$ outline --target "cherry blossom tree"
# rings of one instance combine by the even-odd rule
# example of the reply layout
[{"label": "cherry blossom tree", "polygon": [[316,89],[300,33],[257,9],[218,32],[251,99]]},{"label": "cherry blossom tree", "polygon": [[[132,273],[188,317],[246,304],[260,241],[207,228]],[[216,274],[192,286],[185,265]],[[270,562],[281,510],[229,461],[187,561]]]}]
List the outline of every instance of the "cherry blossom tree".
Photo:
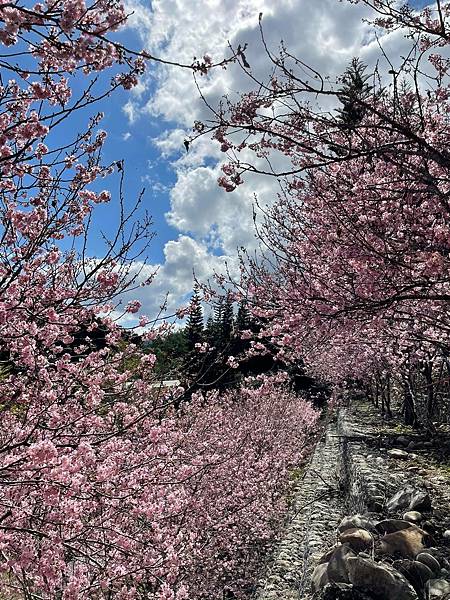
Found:
[{"label": "cherry blossom tree", "polygon": [[[279,345],[281,356],[302,357],[316,374],[339,384],[350,379],[369,383],[384,393],[383,402],[389,411],[392,373],[403,386],[402,404],[407,422],[414,425],[419,417],[432,428],[432,418],[448,408],[448,396],[442,400],[443,389],[448,391],[448,379],[449,317],[449,158],[447,150],[449,135],[449,65],[446,53],[449,41],[450,7],[438,1],[420,11],[390,0],[360,1],[372,9],[375,30],[380,42],[380,65],[371,73],[355,60],[341,78],[334,81],[293,55],[283,46],[277,55],[266,44],[261,20],[261,39],[273,69],[270,81],[260,83],[237,102],[224,103],[205,127],[219,143],[227,158],[219,182],[229,193],[244,183],[247,172],[278,178],[282,189],[259,231],[265,257],[246,261],[244,284],[251,294],[255,314],[268,323],[265,334]],[[410,53],[395,65],[383,51],[383,35],[401,29],[410,41]],[[317,105],[317,101],[335,108],[326,110]],[[441,399],[439,408],[436,393],[440,388]],[[252,77],[249,66],[240,65]]]},{"label": "cherry blossom tree", "polygon": [[[211,598],[228,588],[243,598],[257,575],[260,554],[273,540],[290,468],[305,456],[318,415],[308,403],[288,393],[282,380],[262,378],[227,396],[196,396],[189,402],[179,402],[187,390],[166,391],[155,383],[153,353],[146,353],[132,341],[126,344],[118,319],[124,313],[135,315],[150,341],[157,335],[157,323],[140,314],[140,303],[133,299],[123,308],[121,293],[152,282],[152,275],[143,282],[138,268],[152,235],[150,218],[135,221],[142,198],[126,211],[123,163],[102,164],[101,150],[107,135],[99,127],[102,116],[93,114],[95,103],[120,88],[131,89],[153,56],[124,48],[115,33],[127,18],[122,3],[115,0],[50,0],[35,4],[15,0],[0,2],[1,29],[0,144],[0,350],[3,362],[0,383],[0,593],[3,597],[54,600]],[[105,251],[101,257],[90,256],[89,231],[96,205],[109,202],[115,192],[120,205],[116,232],[104,240]],[[84,130],[69,138],[75,112],[92,115]],[[215,65],[209,57],[185,67],[202,74]],[[101,190],[99,180],[109,175],[117,191]]]}]

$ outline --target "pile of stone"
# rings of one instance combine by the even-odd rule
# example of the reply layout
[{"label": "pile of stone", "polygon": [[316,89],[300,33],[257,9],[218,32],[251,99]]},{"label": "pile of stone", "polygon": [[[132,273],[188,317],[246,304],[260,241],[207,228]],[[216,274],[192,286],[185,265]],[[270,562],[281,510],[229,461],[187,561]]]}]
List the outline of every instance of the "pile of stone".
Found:
[{"label": "pile of stone", "polygon": [[380,515],[372,514],[346,516],[341,522],[336,533],[336,544],[320,558],[312,576],[312,589],[315,599],[319,600],[450,600],[450,568],[448,548],[450,541],[450,531],[440,531],[428,519],[432,511],[431,499],[427,492],[409,486],[400,490],[388,500],[384,507],[388,517],[380,520]]},{"label": "pile of stone", "polygon": [[411,435],[384,435],[381,440],[381,446],[387,448],[391,447],[396,448],[401,447],[405,448],[409,451],[414,451],[427,450],[444,446],[450,444],[450,435],[443,433],[438,434],[432,440],[426,435],[415,434]]}]

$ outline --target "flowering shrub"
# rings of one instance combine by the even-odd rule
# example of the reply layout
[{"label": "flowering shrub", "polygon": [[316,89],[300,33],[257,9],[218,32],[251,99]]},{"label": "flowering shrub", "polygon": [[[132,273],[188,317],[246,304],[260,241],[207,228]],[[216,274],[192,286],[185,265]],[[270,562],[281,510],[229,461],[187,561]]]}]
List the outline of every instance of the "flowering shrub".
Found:
[{"label": "flowering shrub", "polygon": [[[0,431],[2,466],[0,546],[4,559],[0,565],[2,591],[73,600],[103,598],[212,598],[228,587],[239,597],[245,596],[258,573],[262,554],[271,545],[281,518],[290,469],[306,457],[318,416],[308,403],[288,392],[280,376],[273,379],[263,377],[239,392],[195,396],[179,413],[163,408],[142,380],[136,381],[125,399],[124,388],[113,369],[108,370],[98,357],[88,357],[80,370],[64,360],[51,374],[51,379],[21,378],[20,388],[29,400],[15,401],[14,410],[4,411]],[[10,379],[2,383],[3,396],[13,403],[18,391]],[[109,375],[111,388],[105,390],[105,380]]]},{"label": "flowering shrub", "polygon": [[285,496],[289,482],[289,470],[303,461],[310,450],[313,434],[317,425],[318,414],[308,402],[288,391],[283,374],[271,378],[264,376],[248,381],[240,391],[229,392],[221,397],[215,392],[205,399],[198,394],[181,420],[184,436],[183,468],[187,478],[184,485],[189,497],[186,510],[185,529],[190,535],[190,549],[183,554],[190,557],[180,572],[186,571],[185,581],[191,584],[190,598],[205,598],[222,597],[224,589],[229,589],[239,598],[248,596],[262,565],[262,558],[273,542],[285,513]]}]

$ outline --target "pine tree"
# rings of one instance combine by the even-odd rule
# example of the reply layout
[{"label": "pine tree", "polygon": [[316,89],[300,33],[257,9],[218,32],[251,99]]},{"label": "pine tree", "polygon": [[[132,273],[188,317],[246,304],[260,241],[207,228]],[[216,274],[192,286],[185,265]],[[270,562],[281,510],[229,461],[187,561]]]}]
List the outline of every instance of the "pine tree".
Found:
[{"label": "pine tree", "polygon": [[223,303],[223,308],[221,318],[220,328],[221,332],[222,346],[229,346],[232,336],[234,327],[234,319],[233,304],[230,295],[228,294],[225,299]]},{"label": "pine tree", "polygon": [[187,340],[188,350],[191,352],[195,350],[195,344],[203,342],[204,335],[203,312],[200,296],[197,288],[195,288],[190,304],[190,310],[185,331]]},{"label": "pine tree", "polygon": [[338,109],[340,123],[344,130],[352,131],[357,127],[364,117],[366,110],[360,101],[366,101],[369,97],[374,87],[367,83],[371,75],[366,73],[367,66],[358,58],[353,58],[350,64],[347,68],[342,78],[342,87],[338,93],[338,98],[343,105],[341,109]]},{"label": "pine tree", "polygon": [[223,296],[220,296],[216,301],[214,305],[214,322],[216,325],[218,329],[220,329],[220,325],[222,321],[222,317],[224,300]]},{"label": "pine tree", "polygon": [[224,305],[224,297],[220,296],[214,303],[213,309],[213,313],[208,320],[207,333],[208,331],[208,341],[210,345],[220,352],[222,349],[223,344],[222,335],[222,324]]},{"label": "pine tree", "polygon": [[243,331],[249,329],[251,324],[251,316],[247,304],[248,303],[244,300],[239,303],[236,320],[236,329],[239,331]]},{"label": "pine tree", "polygon": [[214,346],[216,334],[216,329],[213,316],[211,313],[208,317],[206,324],[205,331],[205,336],[206,340],[210,346]]}]

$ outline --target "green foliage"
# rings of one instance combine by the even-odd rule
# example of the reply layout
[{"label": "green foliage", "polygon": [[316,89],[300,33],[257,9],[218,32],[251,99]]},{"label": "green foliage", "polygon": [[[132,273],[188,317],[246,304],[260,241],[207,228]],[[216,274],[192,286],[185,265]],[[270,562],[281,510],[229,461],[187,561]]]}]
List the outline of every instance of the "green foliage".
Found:
[{"label": "green foliage", "polygon": [[195,349],[195,344],[202,343],[204,336],[203,313],[200,296],[197,288],[195,289],[190,304],[190,310],[185,331],[188,349],[192,353]]},{"label": "green foliage", "polygon": [[[250,340],[241,340],[241,333],[248,330],[255,333],[255,340],[261,326],[253,319],[245,299],[238,304],[236,316],[233,302],[230,295],[220,297],[215,301],[213,309],[204,326],[202,303],[199,292],[195,288],[191,301],[189,316],[185,328],[169,334],[152,342],[148,347],[149,351],[154,352],[157,358],[155,367],[157,376],[161,379],[179,379],[191,389],[200,388],[204,390],[210,388],[225,389],[237,385],[242,377],[275,371],[287,367],[275,362],[271,354],[260,356],[244,357],[250,346]],[[239,368],[231,368],[228,363],[229,356],[239,359]],[[208,351],[201,352],[194,345],[208,343]]]},{"label": "green foliage", "polygon": [[0,364],[0,381],[4,379],[10,374],[12,370],[12,366],[10,364],[6,363],[7,364]]},{"label": "green foliage", "polygon": [[252,321],[250,312],[247,303],[244,299],[239,305],[236,318],[236,328],[238,331],[242,331],[246,330],[251,329]]},{"label": "green foliage", "polygon": [[368,84],[371,75],[366,73],[367,66],[358,58],[353,58],[350,64],[347,68],[342,78],[342,86],[338,93],[338,97],[343,106],[338,110],[340,123],[345,130],[352,131],[357,127],[364,117],[366,110],[362,103],[368,99],[374,87]]},{"label": "green foliage", "polygon": [[[195,290],[190,311],[190,316],[186,328],[186,336],[188,340],[188,353],[185,359],[185,372],[191,386],[226,388],[235,384],[239,374],[232,370],[226,362],[231,355],[235,356],[235,327],[233,302],[230,295],[220,297],[215,301],[212,312],[208,317],[205,328],[203,325],[203,315],[200,320],[201,313],[198,308],[201,303]],[[195,343],[204,343],[208,343],[209,351],[200,353],[195,348]]]},{"label": "green foliage", "polygon": [[185,358],[188,353],[188,345],[185,330],[179,330],[170,333],[163,337],[156,339],[151,345],[150,349],[156,355],[155,372],[159,379],[178,379],[183,366]]},{"label": "green foliage", "polygon": [[212,314],[211,313],[208,317],[205,328],[205,341],[210,345],[208,346],[213,346],[217,339],[218,334],[217,325]]},{"label": "green foliage", "polygon": [[224,346],[230,343],[233,334],[234,328],[234,321],[233,304],[231,299],[228,294],[223,304],[223,308],[222,312],[220,325],[221,341]]}]

